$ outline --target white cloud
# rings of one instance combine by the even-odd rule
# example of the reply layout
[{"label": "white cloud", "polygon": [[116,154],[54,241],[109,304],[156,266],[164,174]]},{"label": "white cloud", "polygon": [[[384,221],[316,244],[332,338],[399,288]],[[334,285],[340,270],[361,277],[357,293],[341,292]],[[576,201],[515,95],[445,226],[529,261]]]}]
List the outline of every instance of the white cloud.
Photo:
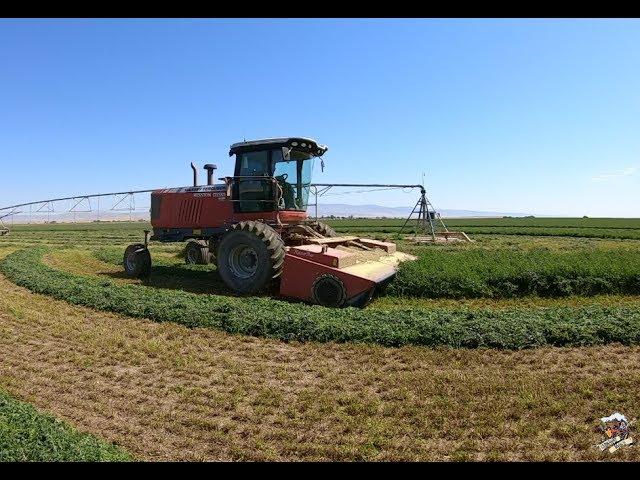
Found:
[{"label": "white cloud", "polygon": [[602,174],[592,177],[592,181],[596,182],[600,182],[612,180],[619,178],[633,175],[639,170],[637,166],[632,166],[616,172],[604,174]]}]

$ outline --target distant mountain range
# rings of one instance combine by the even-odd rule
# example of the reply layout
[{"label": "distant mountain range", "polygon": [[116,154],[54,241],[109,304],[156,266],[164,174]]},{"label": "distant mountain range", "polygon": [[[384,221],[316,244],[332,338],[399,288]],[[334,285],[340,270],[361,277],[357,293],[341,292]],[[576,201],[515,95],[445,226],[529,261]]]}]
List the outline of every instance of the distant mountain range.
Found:
[{"label": "distant mountain range", "polygon": [[[332,215],[338,217],[349,216],[369,218],[383,217],[390,218],[406,218],[411,212],[414,207],[388,207],[377,205],[368,204],[364,205],[338,204],[318,204],[318,215],[327,217]],[[448,209],[437,210],[443,218],[468,217],[495,217],[510,216],[519,217],[531,215],[527,213],[513,213],[466,210]],[[314,213],[312,206],[309,213]]]}]

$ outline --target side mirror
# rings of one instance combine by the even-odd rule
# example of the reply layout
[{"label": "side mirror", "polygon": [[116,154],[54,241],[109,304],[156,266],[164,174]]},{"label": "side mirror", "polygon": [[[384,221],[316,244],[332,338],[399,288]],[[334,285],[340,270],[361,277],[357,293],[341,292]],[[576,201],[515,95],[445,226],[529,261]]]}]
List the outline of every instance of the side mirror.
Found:
[{"label": "side mirror", "polygon": [[291,148],[287,147],[282,147],[282,156],[284,160],[290,160],[290,156]]}]

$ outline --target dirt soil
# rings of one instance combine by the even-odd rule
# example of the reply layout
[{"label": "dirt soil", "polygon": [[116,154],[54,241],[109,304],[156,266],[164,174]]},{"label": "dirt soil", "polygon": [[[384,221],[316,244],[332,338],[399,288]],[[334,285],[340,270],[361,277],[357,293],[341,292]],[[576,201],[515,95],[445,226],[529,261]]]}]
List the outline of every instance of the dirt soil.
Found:
[{"label": "dirt soil", "polygon": [[326,344],[292,344],[128,318],[79,307],[27,292],[0,277],[0,387],[81,429],[119,444],[140,459],[153,460],[539,460],[640,459],[639,449],[634,446],[610,455],[592,448],[599,438],[592,430],[600,417],[619,410],[631,418],[639,413],[635,394],[640,386],[640,349],[620,346],[573,349],[548,348],[524,351],[458,350]]}]

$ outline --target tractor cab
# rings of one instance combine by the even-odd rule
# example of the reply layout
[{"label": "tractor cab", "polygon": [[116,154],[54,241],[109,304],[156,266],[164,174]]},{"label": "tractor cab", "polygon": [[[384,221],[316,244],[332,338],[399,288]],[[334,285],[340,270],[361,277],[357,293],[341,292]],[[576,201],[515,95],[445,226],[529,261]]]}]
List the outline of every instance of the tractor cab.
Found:
[{"label": "tractor cab", "polygon": [[236,155],[236,160],[233,180],[232,197],[234,201],[234,211],[243,213],[256,212],[287,211],[305,212],[307,208],[312,173],[315,159],[323,155],[328,148],[309,138],[294,137],[292,138],[277,138],[235,143],[230,147],[229,156]]}]

